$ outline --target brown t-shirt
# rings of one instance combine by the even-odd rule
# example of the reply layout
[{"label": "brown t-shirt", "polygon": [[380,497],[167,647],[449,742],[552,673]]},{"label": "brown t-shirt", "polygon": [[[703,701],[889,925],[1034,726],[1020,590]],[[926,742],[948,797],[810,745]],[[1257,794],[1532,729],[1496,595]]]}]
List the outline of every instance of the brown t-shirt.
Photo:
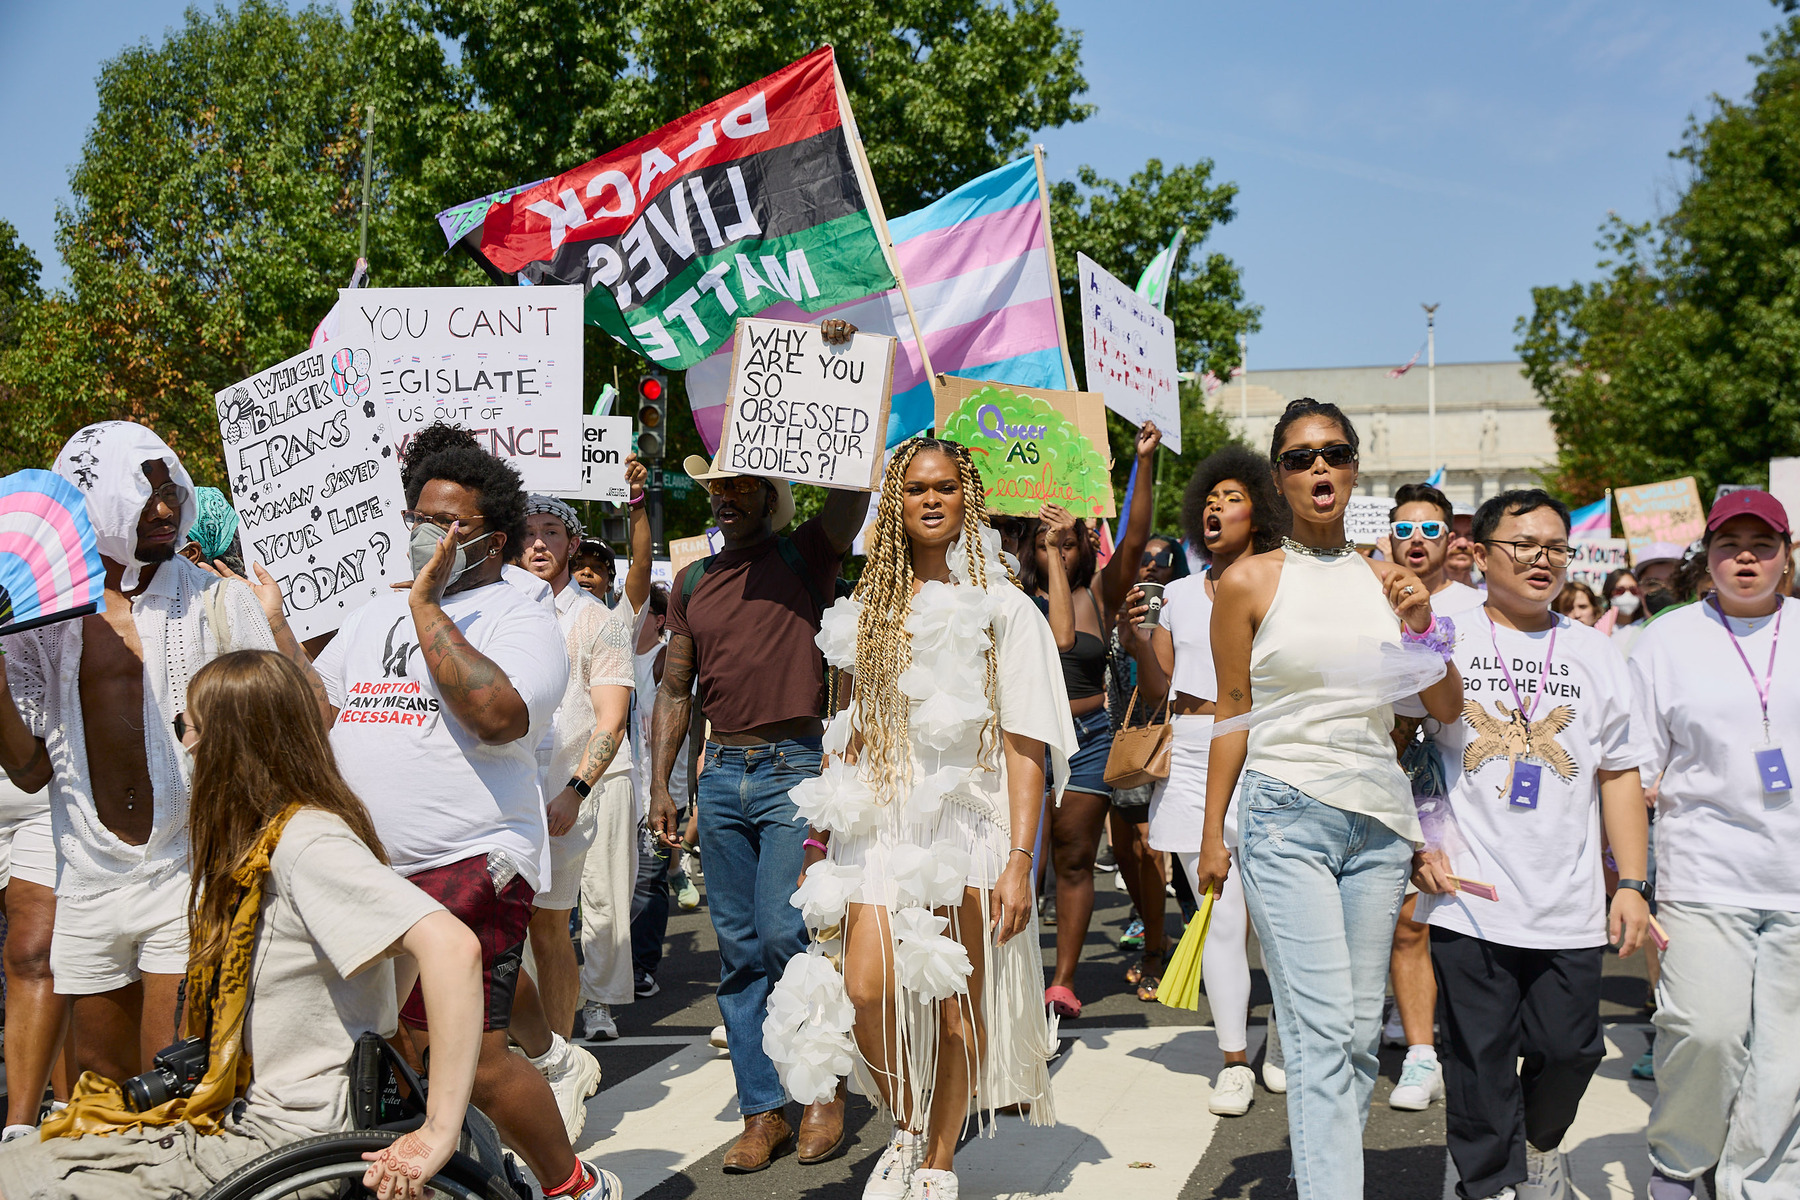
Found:
[{"label": "brown t-shirt", "polygon": [[[780,555],[775,537],[751,547],[717,554],[685,603],[681,595],[684,580],[678,577],[668,605],[667,628],[671,635],[688,635],[694,643],[700,704],[715,733],[734,733],[771,723],[820,714],[825,668],[815,640],[821,614],[803,581]],[[832,602],[841,557],[816,517],[800,525],[790,537],[803,562],[811,569],[814,590],[826,605]]]}]

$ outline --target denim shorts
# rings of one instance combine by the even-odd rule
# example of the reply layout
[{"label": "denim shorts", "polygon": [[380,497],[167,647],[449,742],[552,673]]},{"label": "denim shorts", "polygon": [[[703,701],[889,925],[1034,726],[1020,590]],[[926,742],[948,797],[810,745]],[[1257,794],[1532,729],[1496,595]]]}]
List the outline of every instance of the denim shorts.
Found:
[{"label": "denim shorts", "polygon": [[1079,749],[1069,759],[1070,777],[1067,786],[1068,790],[1110,797],[1111,790],[1103,779],[1113,737],[1109,713],[1103,707],[1073,720]]}]

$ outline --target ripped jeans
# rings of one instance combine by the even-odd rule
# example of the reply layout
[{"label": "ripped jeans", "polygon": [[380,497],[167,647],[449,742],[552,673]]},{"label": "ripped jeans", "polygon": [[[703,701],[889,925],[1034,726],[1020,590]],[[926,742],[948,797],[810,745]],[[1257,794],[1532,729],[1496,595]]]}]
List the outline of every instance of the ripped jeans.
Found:
[{"label": "ripped jeans", "polygon": [[1337,809],[1269,776],[1246,769],[1237,798],[1239,844],[1235,859],[1273,993],[1285,1064],[1294,1177],[1301,1200],[1363,1196],[1363,1135],[1378,1069],[1378,1042],[1393,933],[1411,863],[1412,845],[1373,817]]}]

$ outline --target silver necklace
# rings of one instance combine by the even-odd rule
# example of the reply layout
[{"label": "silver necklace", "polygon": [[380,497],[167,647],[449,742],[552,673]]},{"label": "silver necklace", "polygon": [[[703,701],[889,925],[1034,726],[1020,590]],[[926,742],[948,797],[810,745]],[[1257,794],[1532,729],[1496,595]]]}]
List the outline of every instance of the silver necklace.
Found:
[{"label": "silver necklace", "polygon": [[1355,553],[1354,545],[1347,542],[1341,546],[1325,548],[1308,546],[1299,542],[1288,536],[1283,536],[1281,544],[1284,550],[1317,559],[1338,559]]}]

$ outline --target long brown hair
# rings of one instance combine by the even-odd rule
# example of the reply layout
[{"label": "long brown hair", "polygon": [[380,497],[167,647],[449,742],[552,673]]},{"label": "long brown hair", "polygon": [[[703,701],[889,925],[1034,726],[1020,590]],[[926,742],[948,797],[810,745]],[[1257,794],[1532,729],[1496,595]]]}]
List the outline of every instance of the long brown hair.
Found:
[{"label": "long brown hair", "polygon": [[367,810],[339,774],[314,693],[298,667],[279,654],[259,649],[222,654],[193,675],[188,691],[188,712],[198,729],[189,816],[192,875],[189,903],[190,959],[197,962],[216,962],[223,954],[240,890],[232,878],[268,823],[293,803],[334,813],[385,863],[387,859]]}]

